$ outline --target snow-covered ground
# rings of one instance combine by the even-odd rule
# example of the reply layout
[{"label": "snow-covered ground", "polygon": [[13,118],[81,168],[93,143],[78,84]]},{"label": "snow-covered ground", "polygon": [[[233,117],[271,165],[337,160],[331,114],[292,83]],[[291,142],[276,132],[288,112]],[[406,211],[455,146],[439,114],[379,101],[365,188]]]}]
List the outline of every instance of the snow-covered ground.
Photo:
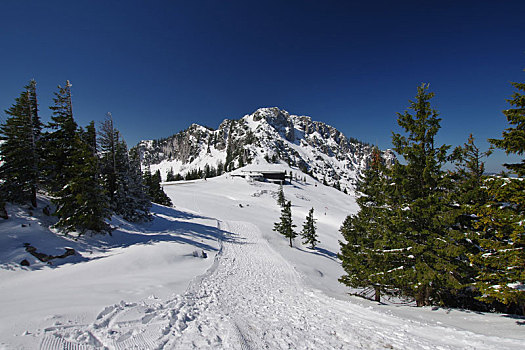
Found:
[{"label": "snow-covered ground", "polygon": [[[111,237],[85,237],[78,240],[58,237],[40,225],[47,217],[19,209],[12,220],[0,222],[0,348],[83,349],[101,348],[118,349],[351,349],[367,348],[420,349],[522,349],[525,342],[525,320],[500,314],[489,314],[387,303],[381,304],[346,295],[348,290],[336,280],[344,273],[336,256],[340,236],[338,229],[346,215],[357,210],[353,197],[315,183],[311,178],[284,186],[285,197],[292,201],[293,219],[299,231],[310,208],[314,207],[321,244],[314,252],[303,246],[298,238],[290,249],[287,239],[271,231],[281,212],[275,201],[278,185],[244,180],[228,175],[207,180],[164,185],[176,208],[154,207],[155,219],[150,224],[132,225],[114,220],[113,224],[119,227]],[[36,262],[22,247],[27,242],[49,254],[61,254],[66,246],[76,249],[77,253],[50,267]],[[21,268],[17,263],[25,258],[31,261],[31,267]],[[192,256],[194,251],[209,254],[207,259]]]}]

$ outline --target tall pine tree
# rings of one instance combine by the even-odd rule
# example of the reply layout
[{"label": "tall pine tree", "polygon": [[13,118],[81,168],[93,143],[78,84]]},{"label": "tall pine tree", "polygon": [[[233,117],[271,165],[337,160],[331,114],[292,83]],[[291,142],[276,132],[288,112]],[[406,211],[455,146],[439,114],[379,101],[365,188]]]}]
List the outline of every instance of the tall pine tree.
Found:
[{"label": "tall pine tree", "polygon": [[44,161],[42,166],[45,178],[46,185],[52,194],[61,190],[75,174],[72,171],[72,162],[77,144],[75,140],[78,131],[78,127],[73,117],[73,113],[71,95],[71,83],[67,81],[64,87],[59,86],[54,98],[54,105],[49,108],[54,112],[48,127],[52,131],[44,134],[43,141],[43,157]]},{"label": "tall pine tree", "polygon": [[99,142],[101,152],[101,173],[105,190],[109,195],[109,201],[112,209],[116,214],[120,215],[126,220],[134,222],[148,220],[150,217],[149,209],[151,204],[146,193],[146,189],[143,183],[137,151],[133,153],[136,158],[130,159],[125,141],[121,139],[119,131],[115,128],[111,114],[108,113],[106,119],[101,126]]},{"label": "tall pine tree", "polygon": [[5,123],[0,126],[0,141],[5,141],[0,144],[0,157],[2,161],[0,168],[0,196],[5,200],[21,203],[30,202],[33,207],[37,206],[36,196],[40,175],[40,159],[37,144],[39,140],[42,126],[38,114],[38,107],[36,91],[36,83],[33,79],[17,99],[14,105],[4,112],[9,116]]},{"label": "tall pine tree", "polygon": [[66,232],[77,231],[82,234],[88,231],[99,233],[111,233],[110,227],[105,220],[110,218],[111,213],[98,175],[97,158],[93,153],[90,145],[82,140],[80,132],[75,135],[73,146],[72,158],[68,160],[68,164],[67,172],[72,175],[67,179],[67,184],[55,194],[54,202],[57,208],[55,214],[60,219],[54,226]]},{"label": "tall pine tree", "polygon": [[[473,256],[472,260],[481,270],[476,285],[482,293],[481,300],[488,301],[498,301],[508,306],[511,310],[525,315],[525,231],[524,227],[525,215],[525,158],[520,163],[504,164],[508,169],[516,174],[518,178],[504,177],[488,177],[484,183],[489,199],[488,205],[481,207],[478,213],[479,219],[478,227],[481,233],[479,240],[481,252]],[[503,112],[511,126],[504,131],[501,139],[489,139],[493,145],[504,150],[508,154],[524,155],[525,149],[525,83],[511,83],[517,90],[508,101],[513,107]]]},{"label": "tall pine tree", "polygon": [[120,139],[118,130],[114,126],[111,113],[107,113],[106,118],[100,127],[98,142],[101,156],[101,160],[100,169],[105,189],[109,197],[112,208],[116,211],[117,181],[118,172],[117,165],[117,149]]},{"label": "tall pine tree", "polygon": [[391,250],[386,239],[389,228],[388,224],[390,212],[387,202],[387,171],[379,150],[374,147],[370,166],[358,180],[357,187],[358,198],[356,200],[360,209],[358,213],[347,217],[340,229],[345,241],[340,243],[341,249],[339,256],[346,274],[338,280],[352,288],[364,288],[373,287],[375,295],[375,300],[380,301],[381,293],[390,293],[392,283],[389,279],[392,272],[402,266],[400,262],[394,259],[398,257],[397,250]]},{"label": "tall pine tree", "polygon": [[406,131],[406,136],[394,133],[392,140],[395,151],[405,159],[406,164],[396,163],[393,168],[392,177],[395,188],[390,205],[393,213],[389,226],[388,246],[398,252],[398,261],[402,262],[402,268],[396,269],[396,286],[407,295],[414,297],[418,306],[441,303],[443,294],[462,286],[461,262],[455,258],[464,254],[464,248],[449,229],[455,220],[445,194],[450,186],[441,167],[447,160],[448,145],[435,146],[435,137],[440,128],[440,119],[437,111],[432,108],[430,101],[434,96],[425,83],[418,88],[415,100],[410,102],[409,111],[398,113],[398,124]]}]

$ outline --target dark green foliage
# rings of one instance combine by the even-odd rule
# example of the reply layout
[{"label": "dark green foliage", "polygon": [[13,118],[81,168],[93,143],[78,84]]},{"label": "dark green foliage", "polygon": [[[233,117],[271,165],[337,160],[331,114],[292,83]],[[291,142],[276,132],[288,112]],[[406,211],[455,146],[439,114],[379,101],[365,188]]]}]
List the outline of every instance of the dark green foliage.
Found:
[{"label": "dark green foliage", "polygon": [[284,193],[283,187],[284,186],[280,185],[278,192],[277,204],[282,207],[283,207],[286,205],[286,201]]},{"label": "dark green foliage", "polygon": [[17,99],[14,105],[4,112],[9,116],[4,124],[0,125],[0,141],[4,141],[0,146],[0,157],[2,161],[0,168],[0,196],[5,200],[21,203],[29,202],[36,208],[36,196],[40,173],[40,158],[38,152],[38,144],[42,127],[38,114],[38,108],[36,92],[36,83],[33,79]]},{"label": "dark green foliage", "polygon": [[478,299],[489,302],[499,301],[511,308],[512,312],[518,312],[525,315],[525,293],[524,289],[525,273],[525,234],[523,226],[525,219],[525,183],[522,179],[494,177],[488,177],[484,183],[486,192],[491,197],[488,205],[480,206],[477,213],[478,219],[475,225],[478,230],[478,236],[474,238],[480,249],[480,253],[471,255],[471,262],[480,269],[475,285],[482,292]]},{"label": "dark green foliage", "polygon": [[280,218],[280,222],[274,223],[274,227],[273,231],[275,231],[281,234],[289,239],[289,244],[292,248],[292,240],[298,235],[293,229],[297,226],[292,223],[291,205],[291,201],[287,201],[282,209]]},{"label": "dark green foliage", "polygon": [[194,180],[204,178],[205,173],[199,168],[198,169],[194,169],[187,172],[184,177],[184,180]]},{"label": "dark green foliage", "polygon": [[106,119],[101,126],[99,141],[101,158],[100,161],[100,171],[106,193],[108,193],[110,205],[115,214],[120,215],[126,220],[134,222],[144,221],[150,219],[149,209],[151,205],[148,197],[146,188],[142,182],[142,177],[139,158],[136,148],[133,150],[130,157],[125,141],[121,139],[119,131],[114,126],[111,114],[109,112]]},{"label": "dark green foliage", "polygon": [[167,182],[176,181],[175,174],[174,176],[173,168],[170,168],[170,171],[169,169],[167,173],[166,180]]},{"label": "dark green foliage", "polygon": [[357,200],[360,210],[357,214],[348,216],[339,230],[346,242],[340,242],[341,250],[339,256],[346,274],[340,278],[341,282],[353,288],[364,288],[373,287],[375,291],[375,299],[379,302],[381,293],[390,293],[392,285],[392,274],[402,266],[397,259],[397,249],[391,249],[388,232],[388,222],[390,218],[390,211],[387,205],[387,184],[386,169],[382,161],[379,149],[374,149],[371,167],[363,173],[358,182],[357,190],[359,194]]},{"label": "dark green foliage", "polygon": [[[487,202],[488,198],[486,191],[482,189],[483,185],[485,168],[483,159],[489,156],[492,152],[491,150],[485,152],[481,152],[474,142],[474,137],[470,135],[467,142],[461,147],[456,147],[451,155],[451,159],[456,165],[455,171],[450,174],[454,183],[454,189],[453,193],[455,194],[454,200],[459,203],[467,206],[482,205]],[[469,210],[470,214],[474,213]]]},{"label": "dark green foliage", "polygon": [[224,165],[222,162],[223,161],[219,161],[217,165],[217,176],[219,176],[223,174],[225,170]]},{"label": "dark green foliage", "polygon": [[[106,222],[113,212],[123,216],[126,220],[133,221],[148,219],[150,202],[145,193],[138,154],[129,156],[125,142],[120,139],[118,131],[112,126],[111,115],[103,125],[102,139],[100,146],[102,158],[98,158],[97,132],[93,121],[84,130],[78,127],[73,117],[71,94],[71,84],[67,81],[65,87],[59,87],[55,94],[54,103],[50,108],[53,112],[50,123],[46,126],[51,130],[41,136],[42,127],[38,115],[38,107],[36,95],[36,83],[32,80],[12,107],[6,112],[9,117],[4,125],[0,125],[1,134],[0,157],[2,161],[0,168],[0,211],[5,212],[5,199],[20,202],[30,201],[36,207],[36,192],[39,183],[46,187],[56,206],[54,215],[59,218],[55,226],[64,232],[77,231],[82,234],[88,231],[95,232],[110,232],[110,227]],[[47,206],[43,213],[50,214]]]},{"label": "dark green foliage", "polygon": [[465,272],[468,266],[466,257],[465,236],[461,230],[454,229],[459,214],[450,194],[452,185],[451,180],[441,168],[446,161],[449,145],[435,146],[435,137],[440,127],[440,118],[429,102],[435,94],[428,92],[428,86],[424,84],[419,87],[415,100],[410,102],[409,110],[398,114],[398,123],[405,131],[405,135],[393,134],[394,150],[405,159],[406,164],[396,162],[390,169],[386,169],[376,149],[372,165],[358,185],[358,191],[362,193],[358,200],[361,212],[346,219],[341,229],[346,241],[341,244],[341,256],[346,274],[340,281],[351,286],[373,286],[378,300],[378,293],[393,291],[415,299],[418,306],[443,303],[444,296],[465,285]]},{"label": "dark green foliage", "polygon": [[118,163],[119,159],[118,158],[121,154],[117,155],[120,139],[118,130],[114,127],[112,117],[110,113],[108,113],[104,122],[101,123],[98,141],[101,156],[100,163],[100,171],[104,186],[105,189],[108,195],[113,209],[116,210],[117,183],[117,179],[119,174]]},{"label": "dark green foliage", "polygon": [[448,145],[435,146],[435,137],[440,127],[440,119],[437,112],[431,108],[430,99],[435,95],[428,91],[428,85],[423,84],[418,89],[415,101],[410,101],[410,108],[414,114],[407,112],[398,114],[398,123],[408,135],[393,134],[394,150],[406,159],[407,165],[396,163],[393,168],[392,175],[396,188],[391,200],[392,212],[397,216],[391,219],[388,241],[395,243],[390,247],[398,250],[397,260],[403,264],[394,277],[396,287],[402,289],[405,294],[415,298],[418,306],[440,303],[442,294],[461,287],[464,282],[461,271],[465,262],[456,258],[465,254],[464,248],[460,242],[461,237],[456,232],[449,230],[455,220],[455,215],[447,199],[447,189],[449,185],[441,168],[447,158]]},{"label": "dark green foliage", "polygon": [[303,225],[303,229],[301,233],[301,235],[303,239],[303,244],[309,244],[311,249],[315,249],[316,244],[319,243],[318,238],[316,231],[316,228],[315,221],[313,214],[314,214],[314,210],[315,209],[311,208],[306,218],[306,220]]},{"label": "dark green foliage", "polygon": [[57,208],[55,214],[60,220],[54,226],[66,232],[73,231],[78,231],[81,235],[87,231],[99,233],[111,233],[110,226],[104,221],[110,217],[111,213],[107,204],[107,199],[105,195],[98,176],[97,165],[97,159],[93,154],[90,146],[83,141],[80,134],[76,134],[73,143],[72,159],[69,159],[68,173],[72,175],[67,180],[67,184],[60,190],[56,192],[53,201]]},{"label": "dark green foliage", "polygon": [[132,150],[128,154],[125,142],[121,141],[117,147],[118,167],[116,205],[115,213],[120,215],[126,220],[133,222],[138,222],[151,220],[151,216],[150,212],[151,202],[148,196],[146,187],[143,182],[142,174],[139,155],[136,149]]},{"label": "dark green foliage", "polygon": [[[489,141],[498,148],[505,150],[506,154],[513,154],[522,155],[525,151],[525,83],[511,83],[518,91],[513,94],[511,99],[507,100],[514,108],[503,111],[503,113],[506,117],[508,122],[511,126],[504,131],[502,135],[502,139],[490,139]],[[525,176],[525,159],[522,159],[521,163],[513,164],[505,164],[506,167],[514,172],[521,177]]]},{"label": "dark green foliage", "polygon": [[228,136],[226,152],[225,167],[226,171],[230,171],[233,170],[233,162],[234,158],[233,149],[233,139],[232,141],[233,135],[233,128],[235,124],[235,121],[231,120],[230,123],[228,132]]},{"label": "dark green foliage", "polygon": [[44,144],[46,163],[44,168],[46,172],[46,179],[56,207],[55,214],[59,219],[55,226],[65,232],[76,231],[82,234],[88,231],[103,233],[110,232],[110,227],[105,221],[111,214],[104,191],[101,185],[98,173],[98,160],[93,148],[96,147],[94,125],[89,125],[87,131],[78,129],[73,117],[71,97],[71,85],[68,80],[64,88],[59,86],[59,91],[55,93],[54,106],[50,107],[53,112],[52,122],[48,126],[54,131],[45,135]]},{"label": "dark green foliage", "polygon": [[[471,257],[472,262],[480,268],[480,273],[476,285],[482,293],[479,299],[490,302],[498,301],[525,315],[525,293],[524,289],[525,273],[525,231],[523,227],[525,220],[525,182],[523,178],[525,174],[525,158],[521,163],[504,165],[509,169],[517,174],[520,178],[490,177],[484,181],[484,189],[489,198],[488,205],[479,206],[477,227],[479,232],[478,243],[481,249],[479,253]],[[519,91],[514,93],[508,102],[514,107],[503,112],[511,126],[504,131],[501,139],[494,139],[488,140],[497,147],[502,149],[508,154],[522,155],[525,150],[525,93],[525,83],[511,83]]]},{"label": "dark green foliage", "polygon": [[46,185],[52,194],[58,192],[67,184],[69,179],[73,177],[72,170],[72,161],[74,157],[75,148],[77,145],[75,139],[78,131],[76,122],[74,122],[71,98],[71,84],[67,81],[65,87],[58,86],[58,92],[55,93],[54,106],[49,107],[54,113],[48,126],[53,131],[44,135],[43,140],[43,169]]},{"label": "dark green foliage", "polygon": [[160,184],[161,180],[160,170],[158,170],[153,174],[148,170],[143,175],[144,179],[144,183],[146,187],[149,197],[152,202],[163,205],[168,206],[172,206],[171,200],[166,194],[163,190]]}]

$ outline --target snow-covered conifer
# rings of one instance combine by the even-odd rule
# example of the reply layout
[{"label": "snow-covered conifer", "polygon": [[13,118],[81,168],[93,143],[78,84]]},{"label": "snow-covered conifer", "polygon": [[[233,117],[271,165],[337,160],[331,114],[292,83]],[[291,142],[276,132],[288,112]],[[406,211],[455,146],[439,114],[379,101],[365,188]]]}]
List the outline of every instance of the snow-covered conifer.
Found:
[{"label": "snow-covered conifer", "polygon": [[316,244],[320,241],[318,241],[318,236],[316,232],[316,228],[314,216],[313,217],[314,212],[314,208],[311,208],[306,218],[306,220],[303,225],[303,229],[301,233],[302,236],[304,240],[303,243],[305,244],[309,244],[311,249],[315,249]]},{"label": "snow-covered conifer", "polygon": [[280,222],[274,224],[274,231],[278,232],[288,238],[290,247],[292,247],[292,240],[298,235],[293,229],[297,226],[292,223],[291,205],[291,201],[287,201],[281,211]]},{"label": "snow-covered conifer", "polygon": [[280,185],[278,192],[277,204],[282,207],[283,207],[286,205],[286,201],[284,193],[283,187],[284,186]]}]

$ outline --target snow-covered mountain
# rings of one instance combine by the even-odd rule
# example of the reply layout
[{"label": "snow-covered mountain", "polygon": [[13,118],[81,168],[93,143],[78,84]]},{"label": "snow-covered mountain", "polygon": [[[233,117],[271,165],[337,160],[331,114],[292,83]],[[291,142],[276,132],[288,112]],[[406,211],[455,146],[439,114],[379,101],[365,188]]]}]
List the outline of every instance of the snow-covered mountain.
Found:
[{"label": "snow-covered mountain", "polygon": [[[140,150],[144,166],[149,166],[152,171],[160,169],[162,177],[166,179],[168,171],[184,176],[188,172],[200,169],[204,171],[207,164],[210,169],[231,170],[252,163],[258,164],[284,162],[305,172],[310,174],[321,181],[326,180],[328,184],[340,183],[342,188],[353,188],[358,174],[368,166],[373,146],[345,136],[335,128],[324,123],[316,121],[307,116],[291,115],[286,111],[274,108],[260,108],[252,114],[246,115],[239,120],[224,120],[216,130],[195,124],[173,136],[164,139],[143,141],[137,146]],[[394,153],[388,150],[382,153],[388,163],[394,159]]]}]

